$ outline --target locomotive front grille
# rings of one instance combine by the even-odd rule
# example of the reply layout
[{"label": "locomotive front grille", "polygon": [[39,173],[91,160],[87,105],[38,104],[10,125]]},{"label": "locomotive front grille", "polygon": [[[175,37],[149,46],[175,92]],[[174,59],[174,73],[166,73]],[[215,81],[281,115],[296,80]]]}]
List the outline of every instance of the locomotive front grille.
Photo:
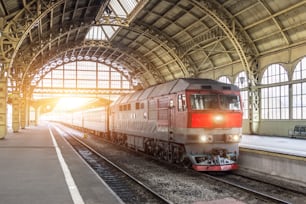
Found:
[{"label": "locomotive front grille", "polygon": [[[226,141],[226,135],[224,134],[221,134],[217,135],[213,135],[209,137],[212,137],[212,141],[208,143],[225,143]],[[193,142],[199,142],[201,137],[199,136],[201,135],[188,135],[187,137],[188,141]]]},{"label": "locomotive front grille", "polygon": [[226,140],[226,136],[223,134],[219,135],[213,135],[214,143],[224,143]]}]

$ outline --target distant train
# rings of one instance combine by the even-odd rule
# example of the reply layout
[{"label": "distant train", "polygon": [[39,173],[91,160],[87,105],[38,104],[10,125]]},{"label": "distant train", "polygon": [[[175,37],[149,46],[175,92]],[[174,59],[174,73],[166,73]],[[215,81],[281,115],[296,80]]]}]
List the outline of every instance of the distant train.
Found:
[{"label": "distant train", "polygon": [[160,159],[190,167],[197,171],[224,171],[233,170],[239,168],[237,163],[239,152],[238,144],[241,138],[242,116],[242,107],[239,88],[236,86],[208,79],[188,79],[182,78],[162,84],[156,85],[140,91],[125,95],[121,97],[109,107],[103,107],[95,109],[67,114],[58,118],[57,120],[81,129],[93,132],[98,135],[102,135],[106,138],[114,142],[146,153],[154,156]]}]

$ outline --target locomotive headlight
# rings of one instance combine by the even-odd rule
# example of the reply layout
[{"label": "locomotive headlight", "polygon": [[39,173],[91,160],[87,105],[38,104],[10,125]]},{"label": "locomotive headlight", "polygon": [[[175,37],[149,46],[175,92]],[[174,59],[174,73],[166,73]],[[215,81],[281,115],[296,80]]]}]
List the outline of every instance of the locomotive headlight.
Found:
[{"label": "locomotive headlight", "polygon": [[203,135],[199,137],[200,142],[205,143],[212,143],[213,141],[213,137],[210,135]]},{"label": "locomotive headlight", "polygon": [[200,136],[200,141],[204,143],[206,143],[208,140],[208,136],[204,135]]},{"label": "locomotive headlight", "polygon": [[226,138],[226,142],[239,142],[240,140],[240,135],[227,135]]},{"label": "locomotive headlight", "polygon": [[232,139],[233,139],[234,142],[238,142],[240,140],[240,136],[238,135],[233,135]]},{"label": "locomotive headlight", "polygon": [[219,123],[223,121],[224,119],[225,118],[221,115],[215,115],[213,118],[213,120],[217,123]]}]

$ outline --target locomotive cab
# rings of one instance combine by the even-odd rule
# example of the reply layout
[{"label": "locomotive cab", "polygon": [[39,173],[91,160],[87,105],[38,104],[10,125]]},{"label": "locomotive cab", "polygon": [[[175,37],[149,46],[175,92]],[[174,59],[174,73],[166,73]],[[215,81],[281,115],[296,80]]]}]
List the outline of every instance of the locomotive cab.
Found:
[{"label": "locomotive cab", "polygon": [[239,92],[230,90],[202,90],[200,91],[191,91],[187,92],[188,117],[186,137],[185,145],[186,153],[191,162],[194,169],[198,171],[221,171],[237,169],[238,152],[238,145],[241,136],[242,114],[241,102]]}]

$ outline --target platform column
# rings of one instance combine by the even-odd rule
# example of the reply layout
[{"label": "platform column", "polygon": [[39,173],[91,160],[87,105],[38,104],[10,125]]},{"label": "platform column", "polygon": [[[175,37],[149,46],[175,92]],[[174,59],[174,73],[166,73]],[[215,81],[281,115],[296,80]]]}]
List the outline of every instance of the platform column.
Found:
[{"label": "platform column", "polygon": [[6,109],[7,103],[7,82],[6,77],[0,76],[0,139],[4,139],[7,133],[7,107]]},{"label": "platform column", "polygon": [[27,111],[26,108],[26,98],[24,97],[23,96],[20,100],[20,125],[22,129],[25,129],[26,125],[26,114],[27,116],[26,111]]},{"label": "platform column", "polygon": [[250,133],[253,134],[258,134],[259,130],[260,109],[260,89],[258,88],[259,72],[259,64],[257,60],[255,60],[251,63],[250,67],[252,68],[252,72],[248,72],[248,90],[249,96],[248,94],[249,106],[249,123]]},{"label": "platform column", "polygon": [[257,86],[258,84],[259,74],[259,70],[258,68],[259,66],[257,62],[252,65],[252,72],[247,74],[249,74],[248,89],[249,87],[249,121],[250,133],[253,134],[258,134],[259,130],[260,109],[260,91]]},{"label": "platform column", "polygon": [[36,107],[35,110],[35,126],[39,125],[38,124],[38,119],[40,114],[39,113],[40,108]]},{"label": "platform column", "polygon": [[251,134],[258,134],[259,130],[259,117],[260,119],[259,110],[259,90],[254,88],[252,88],[249,92],[249,97],[250,105],[249,109],[250,125]]},{"label": "platform column", "polygon": [[30,125],[30,98],[28,97],[26,97],[25,104],[25,110],[26,116],[25,114],[26,122],[26,126],[29,127]]},{"label": "platform column", "polygon": [[19,92],[15,92],[13,93],[12,102],[12,125],[13,131],[14,133],[19,132],[20,126],[20,99]]}]

